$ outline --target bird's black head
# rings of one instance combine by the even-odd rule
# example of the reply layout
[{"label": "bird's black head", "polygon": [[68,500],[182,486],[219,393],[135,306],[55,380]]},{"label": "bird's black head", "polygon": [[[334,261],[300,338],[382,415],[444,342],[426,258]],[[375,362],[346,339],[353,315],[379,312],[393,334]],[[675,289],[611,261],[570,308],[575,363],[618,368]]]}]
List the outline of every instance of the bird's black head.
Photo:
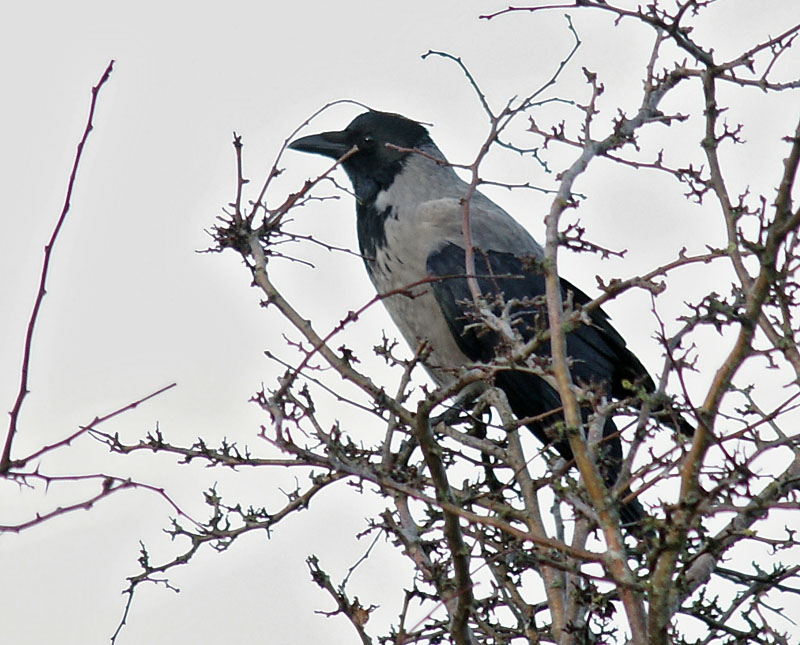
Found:
[{"label": "bird's black head", "polygon": [[323,155],[338,160],[355,146],[358,150],[342,164],[352,182],[358,199],[362,201],[372,201],[380,190],[388,188],[402,169],[407,158],[411,153],[407,151],[432,142],[426,129],[417,122],[396,114],[374,111],[370,111],[356,117],[343,131],[326,132],[299,138],[288,145],[291,149]]}]

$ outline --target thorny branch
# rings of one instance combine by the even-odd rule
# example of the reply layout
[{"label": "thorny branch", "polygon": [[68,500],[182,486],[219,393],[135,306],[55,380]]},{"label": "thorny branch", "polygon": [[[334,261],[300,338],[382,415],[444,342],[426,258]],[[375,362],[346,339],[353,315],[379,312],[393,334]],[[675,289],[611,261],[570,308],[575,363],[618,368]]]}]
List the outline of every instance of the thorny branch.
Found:
[{"label": "thorny branch", "polygon": [[[304,240],[291,232],[286,215],[311,202],[338,197],[337,163],[287,197],[271,183],[280,173],[280,153],[253,201],[247,202],[242,139],[235,135],[237,182],[231,209],[212,231],[216,252],[231,248],[241,255],[268,313],[292,329],[287,359],[268,354],[285,369],[277,382],[252,397],[271,417],[258,436],[271,453],[233,444],[180,446],[156,432],[133,444],[109,434],[96,433],[117,453],[148,450],[224,468],[298,468],[307,475],[278,510],[224,503],[215,489],[205,495],[212,517],[200,527],[174,523],[170,534],[189,543],[179,556],[154,565],[143,547],[141,574],[131,577],[123,624],[138,583],[164,584],[170,569],[188,562],[204,544],[223,551],[247,531],[270,531],[329,486],[344,480],[359,493],[379,496],[387,504],[362,533],[385,536],[413,566],[396,623],[388,629],[368,622],[374,603],[354,596],[349,576],[337,587],[313,555],[307,560],[314,580],[338,604],[335,612],[351,621],[362,643],[556,643],[563,645],[618,641],[653,644],[696,642],[678,615],[703,623],[707,642],[732,637],[741,642],[784,644],[788,637],[764,618],[781,594],[797,594],[798,568],[792,565],[796,528],[776,535],[763,520],[769,513],[796,516],[800,439],[794,430],[800,369],[797,336],[800,253],[800,214],[793,202],[800,151],[800,125],[792,123],[783,173],[774,182],[774,195],[755,195],[730,183],[719,148],[742,144],[742,126],[723,122],[719,86],[745,92],[756,86],[769,96],[800,87],[799,79],[780,77],[780,64],[789,54],[800,25],[740,47],[740,53],[721,63],[691,27],[696,17],[719,6],[707,0],[655,1],[634,10],[601,0],[579,1],[503,9],[485,18],[568,7],[577,13],[596,10],[652,31],[653,45],[642,59],[643,89],[638,108],[629,115],[604,105],[605,78],[585,67],[586,95],[581,99],[551,95],[582,43],[571,18],[572,49],[545,82],[496,110],[462,59],[445,52],[427,52],[458,64],[488,117],[487,135],[471,163],[453,164],[469,173],[469,194],[464,201],[463,230],[468,254],[465,271],[476,306],[474,325],[504,337],[510,349],[502,359],[461,370],[455,383],[442,389],[420,384],[420,369],[429,353],[423,341],[407,359],[390,337],[377,340],[372,349],[396,378],[392,384],[367,370],[345,340],[369,308],[393,294],[382,294],[338,315],[339,324],[326,331],[296,307],[273,273],[273,261],[290,258],[276,249],[284,239]],[[565,250],[622,256],[588,238],[593,227],[574,224],[568,218],[586,197],[575,192],[576,181],[596,168],[599,157],[645,178],[650,171],[671,177],[685,204],[712,208],[705,196],[714,193],[727,242],[690,251],[680,247],[638,275],[597,277],[602,294],[583,305],[561,296],[558,259]],[[495,150],[534,154],[547,174],[557,163],[547,155],[556,148],[573,156],[538,191],[548,199],[544,258],[539,258],[547,280],[546,303],[486,302],[477,285],[470,230],[469,197],[484,184],[480,166]],[[575,382],[565,345],[566,334],[598,308],[634,289],[648,290],[653,300],[652,325],[665,356],[655,393],[633,384],[627,399],[613,402],[596,384]],[[568,439],[577,469],[532,442],[491,380],[509,364],[558,384],[564,420],[555,430]],[[686,300],[684,314],[664,321],[659,297],[682,274],[703,281],[707,270],[729,262],[737,282],[730,289],[714,283],[700,299]],[[597,447],[604,418],[613,413],[627,447],[620,481],[609,490],[602,476]],[[671,128],[676,140],[700,120],[705,136],[690,152],[672,145],[652,156],[639,149],[640,135],[652,126]],[[715,366],[714,378],[700,389],[693,378],[709,328],[728,335],[733,344]],[[644,499],[651,517],[638,535],[627,535],[620,526],[619,497]],[[520,343],[511,312],[520,307],[539,307],[549,324],[529,343]],[[678,86],[701,98],[702,114],[664,113],[660,107]],[[768,548],[776,566],[754,572],[734,560],[738,552]],[[696,427],[693,437],[677,439],[664,417],[682,415]],[[512,120],[528,118],[528,140],[519,145],[505,138]],[[323,400],[346,403],[365,423],[338,415],[331,421]],[[776,404],[761,382],[767,368],[780,381],[781,399]],[[715,596],[712,585],[721,577],[737,591],[729,602]],[[554,124],[540,108],[557,101],[565,109]],[[348,253],[319,239],[333,253]],[[480,397],[470,387],[484,383]]]},{"label": "thorny branch", "polygon": [[46,292],[52,253],[70,209],[72,195],[84,148],[93,128],[93,121],[98,98],[101,90],[110,77],[114,63],[111,59],[97,84],[92,89],[92,96],[86,126],[77,147],[61,213],[53,229],[50,239],[45,247],[38,291],[34,302],[34,306],[27,327],[20,376],[20,384],[15,402],[10,414],[9,424],[0,461],[0,475],[4,475],[13,467],[11,455],[14,438],[19,433],[19,417],[26,397],[29,392],[28,387],[30,365],[34,333]]},{"label": "thorny branch", "polygon": [[[107,473],[90,473],[52,474],[48,469],[46,459],[54,453],[67,449],[100,426],[171,389],[175,384],[169,385],[100,416],[95,416],[93,420],[54,442],[42,445],[21,456],[14,456],[14,443],[22,431],[20,420],[24,404],[28,394],[36,327],[39,321],[51,271],[53,252],[67,220],[84,150],[89,140],[101,91],[110,78],[114,63],[111,59],[96,85],[92,87],[88,117],[74,157],[62,209],[45,247],[38,288],[27,326],[23,347],[19,386],[14,404],[9,414],[9,423],[0,460],[0,480],[23,489],[42,488],[47,491],[54,489],[80,490],[77,496],[72,495],[69,502],[62,505],[54,505],[48,510],[38,509],[23,519],[4,518],[0,525],[0,533],[19,533],[79,510],[89,510],[102,500],[124,490],[141,490],[156,494],[167,502],[176,514],[186,517],[182,510],[175,504],[163,488]],[[86,483],[96,483],[95,493],[83,493]]]}]

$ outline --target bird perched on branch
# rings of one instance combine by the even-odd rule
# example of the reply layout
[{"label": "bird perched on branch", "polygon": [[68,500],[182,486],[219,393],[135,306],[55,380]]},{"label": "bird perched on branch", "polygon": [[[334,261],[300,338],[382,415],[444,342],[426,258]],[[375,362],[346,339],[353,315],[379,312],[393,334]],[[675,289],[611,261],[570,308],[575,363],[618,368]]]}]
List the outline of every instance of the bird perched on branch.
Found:
[{"label": "bird perched on branch", "polygon": [[[337,159],[345,157],[342,165],[352,183],[357,201],[357,229],[359,245],[369,275],[379,294],[394,293],[382,300],[406,341],[415,349],[423,339],[431,346],[425,367],[439,385],[454,382],[460,367],[494,361],[493,381],[505,394],[512,410],[519,419],[535,418],[526,424],[541,441],[553,445],[566,460],[573,459],[569,443],[552,428],[563,419],[561,399],[546,365],[551,352],[546,333],[545,278],[542,268],[543,249],[513,217],[457,176],[422,125],[399,115],[370,110],[354,119],[344,130],[302,137],[290,143],[289,148]],[[565,337],[573,382],[616,400],[632,396],[632,384],[652,392],[653,380],[599,307]],[[613,419],[608,417],[603,427],[605,475],[608,484],[615,482],[622,458],[622,446]],[[515,364],[507,359],[513,337],[524,343],[540,338],[526,362]],[[476,302],[480,300],[502,322],[500,312],[507,304],[506,330],[482,325]],[[562,298],[578,308],[591,300],[582,291],[561,279]],[[635,499],[619,509],[624,522],[633,523],[641,518],[644,510]],[[468,213],[472,253],[468,253],[464,228],[464,203],[469,194]],[[587,406],[582,409],[585,423],[594,410]]]}]

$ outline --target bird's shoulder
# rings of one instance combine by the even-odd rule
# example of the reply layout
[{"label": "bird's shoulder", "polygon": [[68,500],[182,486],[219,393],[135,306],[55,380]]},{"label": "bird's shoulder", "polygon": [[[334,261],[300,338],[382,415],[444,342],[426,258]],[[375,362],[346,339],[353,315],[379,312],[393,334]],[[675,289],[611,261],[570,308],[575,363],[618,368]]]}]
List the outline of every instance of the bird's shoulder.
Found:
[{"label": "bird's shoulder", "polygon": [[463,198],[442,198],[423,202],[418,205],[414,217],[421,229],[429,228],[439,243],[431,252],[435,252],[448,243],[464,248],[466,244],[463,223],[468,213],[470,228],[470,235],[472,246],[487,251],[493,251],[512,254],[521,257],[535,256],[541,258],[542,250],[527,230],[503,209],[477,192],[470,201],[467,210]]}]

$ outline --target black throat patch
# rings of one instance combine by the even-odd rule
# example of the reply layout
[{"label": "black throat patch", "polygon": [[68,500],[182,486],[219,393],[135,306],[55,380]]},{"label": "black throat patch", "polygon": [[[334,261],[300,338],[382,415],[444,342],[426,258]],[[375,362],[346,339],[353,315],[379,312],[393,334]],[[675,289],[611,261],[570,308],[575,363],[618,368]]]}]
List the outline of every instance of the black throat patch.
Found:
[{"label": "black throat patch", "polygon": [[385,223],[393,214],[394,207],[388,205],[383,211],[376,208],[374,201],[367,203],[359,201],[357,205],[357,232],[360,250],[368,271],[372,271],[376,257],[377,251],[385,247],[387,242],[386,237]]}]

